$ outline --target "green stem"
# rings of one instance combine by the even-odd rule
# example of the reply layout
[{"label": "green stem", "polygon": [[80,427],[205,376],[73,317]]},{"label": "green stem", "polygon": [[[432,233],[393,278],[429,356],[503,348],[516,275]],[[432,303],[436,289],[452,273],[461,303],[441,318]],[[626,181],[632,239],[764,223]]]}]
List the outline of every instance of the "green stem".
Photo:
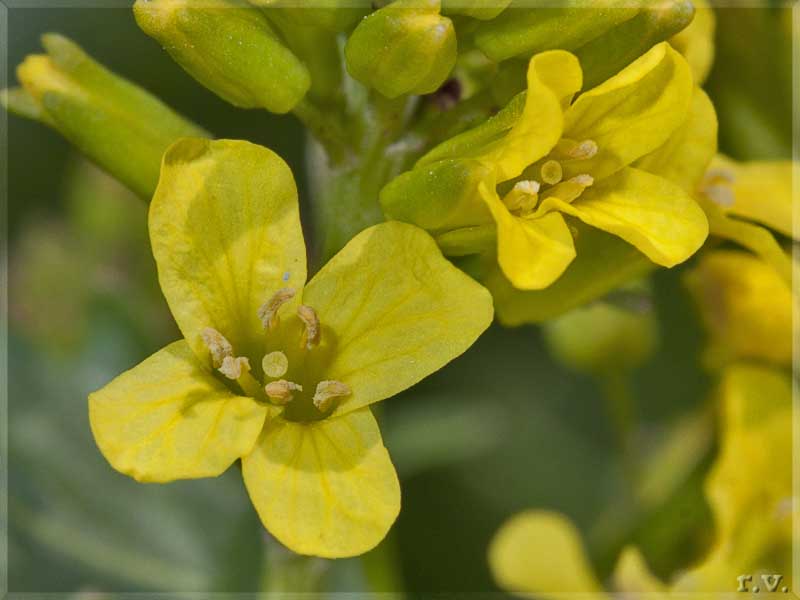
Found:
[{"label": "green stem", "polygon": [[305,98],[295,106],[292,112],[303,124],[323,147],[332,163],[337,164],[345,161],[349,152],[346,132],[338,119],[338,115],[323,111]]},{"label": "green stem", "polygon": [[276,594],[299,593],[319,593],[323,591],[323,580],[332,565],[331,561],[315,557],[296,554],[287,549],[264,531],[265,564],[261,579],[260,596],[265,599],[276,597]]}]

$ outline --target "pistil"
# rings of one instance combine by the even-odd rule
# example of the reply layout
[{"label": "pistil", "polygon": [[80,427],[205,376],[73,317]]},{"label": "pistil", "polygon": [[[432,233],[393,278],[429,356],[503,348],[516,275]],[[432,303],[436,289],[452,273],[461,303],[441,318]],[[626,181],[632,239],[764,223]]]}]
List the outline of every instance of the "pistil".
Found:
[{"label": "pistil", "polygon": [[262,358],[262,368],[266,376],[273,378],[278,378],[284,376],[288,369],[288,359],[284,353],[280,351],[275,351],[269,353]]},{"label": "pistil", "polygon": [[541,167],[540,171],[542,180],[549,185],[554,185],[560,182],[563,176],[563,170],[561,165],[558,161],[552,160],[547,160]]}]

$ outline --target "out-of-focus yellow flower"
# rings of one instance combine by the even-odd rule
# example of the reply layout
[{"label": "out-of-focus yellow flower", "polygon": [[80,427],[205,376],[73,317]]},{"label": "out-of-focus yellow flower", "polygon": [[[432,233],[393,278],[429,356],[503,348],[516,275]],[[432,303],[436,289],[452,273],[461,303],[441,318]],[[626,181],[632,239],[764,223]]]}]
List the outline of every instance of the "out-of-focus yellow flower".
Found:
[{"label": "out-of-focus yellow flower", "polygon": [[627,547],[621,554],[605,591],[593,570],[577,530],[564,515],[545,511],[529,511],[513,517],[499,530],[489,549],[489,562],[496,581],[503,588],[516,593],[544,598],[562,598],[564,593],[594,593],[601,598],[609,598],[618,593],[648,593],[648,598],[670,598],[698,592],[729,592],[736,588],[738,576],[752,573],[755,582],[764,574],[782,573],[785,579],[778,585],[790,587],[788,579],[791,569],[791,452],[792,448],[791,379],[787,373],[768,368],[739,364],[725,370],[720,388],[723,415],[719,455],[706,480],[705,489],[717,528],[714,546],[700,564],[684,573],[680,573],[669,583],[661,581],[651,573],[643,556],[635,547]]},{"label": "out-of-focus yellow flower", "polygon": [[[704,214],[692,197],[675,183],[634,165],[635,161],[663,146],[688,118],[694,93],[691,73],[686,60],[665,42],[656,46],[611,79],[571,100],[582,87],[582,72],[575,56],[565,51],[549,51],[534,56],[529,63],[527,92],[517,97],[493,119],[438,146],[420,160],[414,170],[397,179],[381,192],[384,209],[391,216],[417,223],[419,211],[431,212],[431,191],[425,192],[426,208],[414,189],[440,190],[444,198],[436,201],[439,223],[418,223],[430,229],[450,229],[438,239],[446,246],[455,235],[461,247],[472,231],[482,232],[493,221],[496,225],[498,263],[506,277],[517,289],[534,290],[546,288],[559,278],[576,256],[573,238],[565,214],[626,240],[657,264],[670,267],[689,258],[705,240],[708,227]],[[484,201],[483,224],[477,216],[476,201]],[[442,182],[457,180],[450,190]],[[453,213],[451,224],[441,216]],[[465,175],[453,175],[459,168]]]},{"label": "out-of-focus yellow flower", "polygon": [[792,212],[792,178],[798,167],[790,161],[758,161],[739,163],[719,155],[712,164],[698,190],[698,200],[707,214],[711,234],[734,242],[754,252],[773,266],[790,286],[793,268],[791,259],[776,240],[773,232],[791,238],[797,238],[800,228],[795,227]]},{"label": "out-of-focus yellow flower", "polygon": [[686,282],[695,299],[710,337],[706,358],[711,366],[719,366],[738,358],[756,359],[788,367],[792,359],[792,319],[793,297],[790,289],[774,268],[754,255],[738,250],[715,250],[705,252],[694,269],[687,274]]},{"label": "out-of-focus yellow flower", "polygon": [[356,555],[369,550],[383,538],[399,512],[400,492],[396,474],[368,405],[396,394],[437,370],[468,348],[492,320],[491,298],[485,290],[443,258],[434,241],[419,228],[394,222],[374,226],[358,235],[306,284],[306,250],[300,225],[296,187],[288,166],[270,150],[246,142],[185,139],[172,146],[165,155],[160,182],[150,208],[149,228],[160,284],[184,339],[167,346],[89,397],[90,422],[98,447],[114,468],[141,481],[159,482],[219,475],[241,456],[245,484],[264,525],[279,540],[297,553],[333,557]]},{"label": "out-of-focus yellow flower", "polygon": [[696,83],[700,86],[706,79],[714,61],[714,37],[716,24],[713,10],[706,0],[693,0],[695,12],[692,22],[669,40],[670,44],[684,56],[691,67]]}]

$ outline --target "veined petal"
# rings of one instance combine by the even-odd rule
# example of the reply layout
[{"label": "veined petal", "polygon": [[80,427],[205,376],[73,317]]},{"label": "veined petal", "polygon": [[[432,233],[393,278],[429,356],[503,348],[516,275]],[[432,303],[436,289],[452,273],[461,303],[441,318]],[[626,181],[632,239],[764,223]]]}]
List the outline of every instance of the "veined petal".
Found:
[{"label": "veined petal", "polygon": [[641,158],[635,163],[636,167],[665,178],[678,184],[687,192],[692,193],[696,190],[717,150],[717,138],[718,124],[715,110],[707,94],[699,88],[695,88],[689,113],[684,122],[661,147]]},{"label": "veined petal", "polygon": [[237,354],[248,356],[253,364],[260,360],[263,341],[262,326],[257,315],[259,307],[280,288],[293,287],[300,291],[306,279],[306,252],[300,224],[296,188],[290,169],[281,158],[268,149],[243,141],[184,139],[175,143],[164,156],[160,181],[150,208],[149,219],[150,236],[162,290],[185,338],[200,359],[210,356],[199,334],[206,327],[214,327],[229,340]]},{"label": "veined petal", "polygon": [[563,218],[559,213],[552,212],[537,218],[526,219],[517,217],[511,214],[494,191],[482,184],[478,187],[497,223],[497,241],[498,261],[505,275],[516,288],[527,290],[544,289],[560,277],[575,257],[575,250],[571,233]]},{"label": "veined petal", "polygon": [[578,531],[562,514],[533,510],[516,515],[501,527],[492,541],[489,550],[489,564],[498,586],[508,591],[535,594],[539,597],[562,598],[565,593],[595,594],[596,598],[606,598],[589,562]]},{"label": "veined petal", "polygon": [[686,117],[692,98],[692,76],[686,60],[665,42],[659,44],[604,83],[582,94],[565,113],[564,136],[575,140],[593,139],[600,149],[595,157],[578,163],[565,165],[565,177],[574,176],[572,169],[579,169],[599,179],[611,174],[662,145]]},{"label": "veined petal", "polygon": [[370,550],[383,539],[398,515],[400,507],[400,489],[396,474],[387,451],[383,445],[378,426],[369,409],[365,408],[343,416],[310,422],[292,422],[279,418],[268,421],[254,451],[242,460],[243,477],[250,497],[265,527],[282,543],[296,553],[331,558],[354,556]]},{"label": "veined petal", "polygon": [[708,223],[702,210],[690,196],[676,185],[662,178],[628,166],[613,176],[605,179],[586,190],[580,198],[570,205],[551,197],[543,202],[543,210],[554,209],[575,216],[588,224],[618,236],[635,246],[652,261],[663,266],[670,267],[684,261],[698,250],[708,236]]},{"label": "veined petal", "polygon": [[235,395],[203,367],[186,342],[182,340],[167,346],[89,397],[89,412],[91,428],[99,449],[115,469],[141,482],[164,482],[180,479],[211,477],[221,474],[237,459],[251,450],[263,425],[266,409],[250,398]]},{"label": "veined petal", "polygon": [[435,148],[420,160],[418,165],[423,165],[446,158],[469,157],[483,161],[495,168],[496,180],[501,182],[518,177],[526,167],[547,154],[560,139],[563,126],[563,111],[582,84],[582,73],[577,58],[568,52],[555,50],[538,54],[530,60],[527,75],[527,91],[524,96],[524,106],[520,109],[519,104],[523,96],[516,96],[505,110],[482,125],[452,138]]},{"label": "veined petal", "polygon": [[326,371],[326,378],[343,382],[351,388],[352,394],[341,401],[333,414],[342,414],[395,395],[436,371],[468,349],[491,322],[493,315],[491,296],[485,289],[446,260],[432,238],[420,228],[399,222],[388,222],[368,228],[351,240],[309,283],[304,291],[303,302],[314,308],[327,331],[323,331],[321,351],[328,345],[335,345],[331,362]]},{"label": "veined petal", "polygon": [[[712,165],[712,172],[729,170],[733,175],[733,204],[722,208],[729,214],[758,222],[788,237],[793,237],[792,195],[792,172],[798,166],[789,161],[754,161],[743,163],[737,163],[719,156]],[[797,234],[800,235],[800,226]]]}]

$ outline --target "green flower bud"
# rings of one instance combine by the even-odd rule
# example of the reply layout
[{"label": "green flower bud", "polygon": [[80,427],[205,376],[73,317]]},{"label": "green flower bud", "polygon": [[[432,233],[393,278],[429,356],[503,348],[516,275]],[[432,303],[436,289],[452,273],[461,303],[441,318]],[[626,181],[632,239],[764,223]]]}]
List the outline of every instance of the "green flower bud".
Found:
[{"label": "green flower bud", "polygon": [[446,14],[462,15],[482,20],[490,20],[495,18],[504,11],[511,2],[511,0],[442,0],[442,12]]},{"label": "green flower bud", "polygon": [[577,371],[593,374],[603,374],[630,370],[639,366],[652,356],[658,341],[658,328],[654,313],[650,307],[645,305],[637,308],[626,308],[603,302],[597,302],[585,307],[575,309],[547,323],[544,330],[546,342],[553,356],[564,365]]},{"label": "green flower bud", "polygon": [[356,79],[387,97],[394,98],[404,94],[425,94],[434,92],[442,85],[455,65],[457,54],[457,45],[455,32],[452,22],[439,14],[440,0],[398,0],[376,11],[361,21],[350,37],[345,48],[345,53],[348,71]]},{"label": "green flower bud", "polygon": [[8,91],[3,98],[10,111],[40,121],[57,130],[87,156],[142,197],[149,198],[154,191],[159,177],[161,158],[167,147],[180,137],[208,137],[207,133],[179,115],[150,94],[98,64],[73,42],[60,35],[47,34],[41,39],[48,55],[31,55],[17,68],[17,75],[23,87]]},{"label": "green flower bud", "polygon": [[478,161],[454,159],[439,161],[428,166],[416,168],[397,177],[382,189],[380,195],[381,206],[387,218],[411,223],[432,232],[439,233],[464,227],[493,223],[490,213],[477,192],[479,182],[489,175],[489,170]]},{"label": "green flower bud", "polygon": [[650,7],[643,8],[641,12],[631,19],[611,29],[604,34],[594,39],[575,51],[580,61],[584,75],[584,89],[591,88],[609,78],[621,70],[656,44],[669,38],[686,27],[692,20],[694,9],[690,0],[667,0]]},{"label": "green flower bud", "polygon": [[[272,10],[279,10],[297,26],[318,27],[330,31],[339,32],[347,30],[359,20],[370,12],[371,6],[369,0],[314,0],[313,7],[305,7],[303,0],[247,0],[250,4]],[[269,11],[265,14],[270,15]]]},{"label": "green flower bud", "polygon": [[136,0],[134,13],[138,24],[143,31],[160,42],[174,59],[199,82],[230,103],[241,108],[263,108],[276,113],[287,113],[303,98],[310,86],[310,75],[303,63],[278,40],[264,13],[238,0]]},{"label": "green flower bud", "polygon": [[614,27],[634,17],[641,9],[627,0],[568,0],[558,7],[532,8],[510,6],[496,18],[480,24],[474,33],[475,45],[493,60],[500,61],[515,57],[529,57],[538,52],[554,49],[574,50]]}]

